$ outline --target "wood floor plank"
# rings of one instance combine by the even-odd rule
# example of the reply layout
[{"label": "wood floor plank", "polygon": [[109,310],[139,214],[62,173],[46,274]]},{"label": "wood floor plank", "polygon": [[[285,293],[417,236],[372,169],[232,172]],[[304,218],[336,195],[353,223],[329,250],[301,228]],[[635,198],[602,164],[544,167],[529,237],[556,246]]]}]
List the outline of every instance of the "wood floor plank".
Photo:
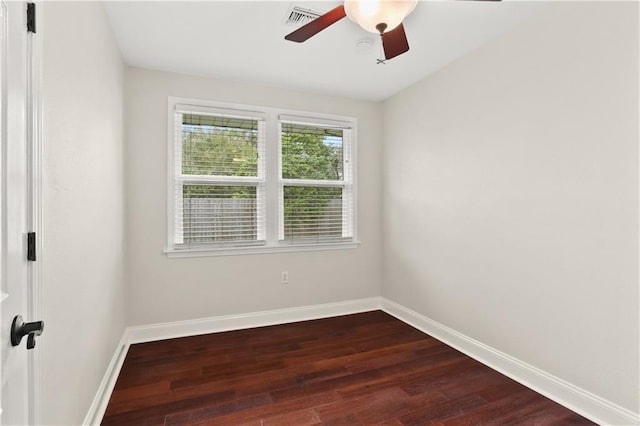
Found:
[{"label": "wood floor plank", "polygon": [[128,371],[120,375],[117,385],[118,389],[121,390],[133,387],[160,382],[167,382],[172,383],[176,381],[187,380],[195,380],[202,377],[202,367],[197,367],[193,368],[189,364],[185,366],[168,368],[164,367],[150,368],[146,368],[133,371]]},{"label": "wood floor plank", "polygon": [[105,414],[102,424],[127,426],[270,425],[434,425],[438,426],[492,424],[586,425],[593,423],[381,311],[295,323],[131,345]]},{"label": "wood floor plank", "polygon": [[[451,417],[442,423],[446,425],[455,425],[466,424],[470,425],[479,424],[507,425],[512,424],[547,424],[559,413],[556,413],[557,408],[553,402],[540,399],[530,392],[526,391],[522,391],[494,402],[486,404],[480,408],[468,410],[464,413]],[[548,417],[547,422],[540,422],[541,418]]]},{"label": "wood floor plank", "polygon": [[347,400],[334,403],[316,409],[321,420],[326,421],[331,421],[337,418],[343,417],[353,412],[362,424],[376,424],[393,420],[399,416],[423,407],[439,403],[445,400],[444,396],[436,391],[429,393],[425,393],[415,396],[409,396],[399,388],[388,388],[372,393],[369,395],[355,399]]},{"label": "wood floor plank", "polygon": [[262,426],[294,425],[299,426],[309,426],[321,424],[320,420],[317,415],[314,409],[310,408],[290,412],[285,414],[267,417],[262,422]]},{"label": "wood floor plank", "polygon": [[262,394],[243,398],[222,404],[213,404],[201,406],[201,407],[178,413],[173,413],[166,416],[165,421],[165,426],[189,425],[211,417],[221,416],[249,409],[258,406],[267,405],[272,402],[269,394]]},{"label": "wood floor plank", "polygon": [[154,411],[161,412],[175,406],[180,407],[183,402],[188,407],[192,405],[199,406],[200,402],[209,401],[212,403],[221,403],[231,401],[239,398],[233,390],[223,390],[218,392],[185,396],[171,392],[164,393],[159,395],[152,395],[142,394],[123,400],[110,400],[108,407],[109,409],[109,416],[143,411],[145,412]]},{"label": "wood floor plank", "polygon": [[199,424],[216,425],[234,425],[249,422],[261,421],[272,416],[281,415],[298,410],[302,407],[316,407],[325,405],[340,400],[340,396],[336,392],[328,391],[329,392],[311,393],[301,392],[296,395],[290,395],[290,397],[266,406],[255,407],[243,411],[220,416],[213,416],[204,420]]},{"label": "wood floor plank", "polygon": [[125,388],[114,390],[111,397],[111,401],[115,404],[121,401],[128,401],[141,395],[149,396],[160,395],[169,391],[170,381],[162,381],[160,382],[155,382],[147,384],[143,384],[138,386]]},{"label": "wood floor plank", "polygon": [[435,404],[427,406],[411,411],[410,413],[399,416],[399,421],[404,425],[412,426],[425,425],[443,421],[463,414],[475,408],[479,408],[484,406],[488,403],[477,395],[469,395],[461,398],[451,399],[446,399]]}]

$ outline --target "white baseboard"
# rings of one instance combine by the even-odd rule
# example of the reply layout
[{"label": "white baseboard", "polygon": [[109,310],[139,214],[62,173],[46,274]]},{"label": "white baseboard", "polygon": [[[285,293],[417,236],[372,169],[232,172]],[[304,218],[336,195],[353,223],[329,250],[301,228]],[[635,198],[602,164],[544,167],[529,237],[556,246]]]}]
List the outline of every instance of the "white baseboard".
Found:
[{"label": "white baseboard", "polygon": [[129,347],[127,329],[123,335],[106,370],[98,389],[87,414],[83,422],[83,426],[99,426],[103,417],[113,390],[126,356]]},{"label": "white baseboard", "polygon": [[110,363],[83,424],[88,425],[99,425],[102,419],[129,346],[131,344],[204,334],[280,324],[338,316],[381,309],[389,314],[453,347],[480,362],[570,409],[600,424],[613,425],[640,425],[639,415],[495,349],[390,300],[378,297],[341,302],[233,315],[131,327],[127,328]]},{"label": "white baseboard", "polygon": [[482,363],[564,406],[599,424],[608,425],[635,425],[640,424],[640,416],[636,413],[626,409],[526,363],[499,351],[390,300],[382,298],[381,303],[382,310],[410,325],[424,332]]},{"label": "white baseboard", "polygon": [[164,323],[142,326],[128,327],[129,343],[138,343],[204,334],[281,324],[344,315],[380,309],[380,297],[371,298],[324,304],[274,310],[182,321]]},{"label": "white baseboard", "polygon": [[353,300],[348,301],[275,310],[191,320],[163,323],[141,326],[128,327],[125,331],[108,366],[87,414],[83,422],[84,426],[100,425],[129,347],[132,344],[204,334],[310,320],[377,310],[381,308],[379,296],[370,298]]}]

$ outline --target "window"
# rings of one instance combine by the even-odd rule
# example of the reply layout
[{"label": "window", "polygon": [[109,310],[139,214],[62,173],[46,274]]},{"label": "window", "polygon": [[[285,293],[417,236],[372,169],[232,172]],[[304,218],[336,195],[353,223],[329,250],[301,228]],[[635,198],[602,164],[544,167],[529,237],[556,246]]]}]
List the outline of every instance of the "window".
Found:
[{"label": "window", "polygon": [[356,247],[354,167],[353,160],[355,128],[355,119],[261,108],[241,107],[169,98],[169,157],[168,246],[166,252],[171,256],[181,256]]}]

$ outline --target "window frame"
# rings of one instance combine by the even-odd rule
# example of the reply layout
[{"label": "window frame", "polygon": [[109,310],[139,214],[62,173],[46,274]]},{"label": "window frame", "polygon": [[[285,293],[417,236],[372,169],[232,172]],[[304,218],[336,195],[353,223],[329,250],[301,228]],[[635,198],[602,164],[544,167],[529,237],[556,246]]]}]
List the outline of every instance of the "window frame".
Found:
[{"label": "window frame", "polygon": [[[178,103],[174,106],[173,117],[174,125],[173,152],[173,186],[168,189],[173,188],[172,221],[173,229],[167,242],[177,250],[185,250],[185,248],[177,248],[180,244],[175,242],[177,232],[176,225],[182,219],[180,213],[174,209],[182,198],[182,193],[176,190],[178,185],[237,186],[252,186],[256,188],[256,200],[258,220],[256,224],[256,231],[257,237],[255,241],[248,240],[207,244],[197,244],[183,245],[186,247],[197,248],[201,246],[208,248],[220,248],[242,246],[257,246],[264,245],[266,241],[264,233],[266,212],[264,205],[261,201],[265,196],[264,192],[265,172],[264,151],[266,143],[266,115],[261,112],[223,108],[206,108]],[[260,159],[257,163],[257,171],[256,176],[210,175],[186,175],[181,172],[182,156],[182,150],[177,150],[177,130],[175,126],[179,114],[190,114],[197,113],[219,117],[237,118],[257,121],[258,128],[257,150]]]},{"label": "window frame", "polygon": [[[312,118],[280,114],[278,118],[278,166],[279,206],[278,217],[279,221],[278,228],[278,240],[280,245],[312,245],[325,243],[338,243],[345,242],[345,238],[351,239],[354,237],[330,238],[324,239],[322,243],[312,239],[288,240],[284,238],[285,227],[284,222],[284,187],[299,187],[341,188],[343,193],[342,204],[342,217],[343,235],[345,231],[345,226],[352,236],[354,231],[353,224],[354,216],[349,217],[348,212],[352,210],[353,206],[349,207],[352,202],[353,196],[352,184],[353,176],[351,168],[353,163],[351,156],[353,134],[351,122]],[[294,178],[282,178],[282,171],[283,167],[282,160],[282,123],[341,129],[346,131],[343,135],[343,180]],[[350,198],[345,197],[344,193],[350,193]]]},{"label": "window frame", "polygon": [[[285,109],[238,104],[234,104],[179,97],[168,97],[167,121],[167,231],[165,252],[168,257],[189,257],[258,254],[269,253],[343,249],[353,249],[359,246],[357,219],[357,119],[350,117]],[[182,152],[176,152],[176,110],[186,108],[191,112],[209,114],[223,114],[264,120],[264,135],[260,152],[265,157],[257,178],[245,177],[191,176],[188,180],[203,178],[203,181],[221,185],[226,182],[247,182],[261,186],[265,202],[260,204],[262,209],[262,222],[257,225],[263,227],[264,242],[247,242],[215,244],[197,244],[181,246],[174,245],[174,234],[176,230],[176,185],[178,178],[178,167]],[[350,200],[343,196],[343,203],[347,202],[351,203],[351,217],[347,217],[348,223],[344,221],[349,212],[343,214],[343,226],[349,226],[352,237],[345,240],[295,241],[280,240],[281,226],[284,216],[282,194],[282,189],[289,181],[297,184],[304,183],[304,180],[281,178],[282,157],[281,136],[281,121],[292,121],[314,125],[349,128],[348,141],[343,142],[344,180],[327,182],[307,181],[311,184],[332,187],[343,186],[343,194],[349,192]]]}]

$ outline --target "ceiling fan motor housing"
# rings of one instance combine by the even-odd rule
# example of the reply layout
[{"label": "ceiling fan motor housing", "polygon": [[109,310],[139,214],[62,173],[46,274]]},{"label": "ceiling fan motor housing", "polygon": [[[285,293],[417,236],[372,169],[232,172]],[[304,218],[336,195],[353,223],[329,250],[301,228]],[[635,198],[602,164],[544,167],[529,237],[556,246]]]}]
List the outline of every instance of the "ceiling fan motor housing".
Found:
[{"label": "ceiling fan motor housing", "polygon": [[413,11],[417,3],[417,0],[345,0],[344,4],[346,15],[353,21],[369,32],[380,34],[394,29],[400,25],[405,17]]}]

